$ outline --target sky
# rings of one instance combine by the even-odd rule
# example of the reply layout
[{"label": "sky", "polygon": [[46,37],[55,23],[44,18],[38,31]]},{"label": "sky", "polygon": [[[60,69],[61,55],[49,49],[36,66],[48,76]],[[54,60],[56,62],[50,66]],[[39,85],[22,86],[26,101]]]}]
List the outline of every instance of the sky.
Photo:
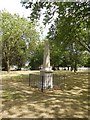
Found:
[{"label": "sky", "polygon": [[4,9],[13,14],[16,13],[17,13],[21,16],[27,17],[28,15],[29,17],[29,10],[24,8],[23,6],[22,8],[22,4],[19,2],[22,0],[1,0],[0,3],[0,10],[3,10]]},{"label": "sky", "polygon": [[[16,14],[18,14],[22,17],[23,16],[27,18],[28,17],[30,13],[30,9],[24,9],[26,8],[21,6],[23,5],[19,2],[22,0],[0,0],[0,11],[5,9],[7,11],[12,14],[18,13]],[[45,27],[45,29],[42,23],[42,20],[40,23],[40,27],[44,28],[43,29],[43,34],[42,37],[43,35],[42,39],[43,38],[47,35],[48,27]]]}]

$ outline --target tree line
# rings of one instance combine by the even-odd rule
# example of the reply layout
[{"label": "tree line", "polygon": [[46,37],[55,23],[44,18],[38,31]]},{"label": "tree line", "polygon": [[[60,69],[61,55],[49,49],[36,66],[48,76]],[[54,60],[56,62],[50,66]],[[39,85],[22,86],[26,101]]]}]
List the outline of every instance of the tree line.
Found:
[{"label": "tree line", "polygon": [[90,29],[89,31],[90,25],[90,18],[89,16],[90,2],[38,2],[34,2],[34,3],[27,0],[26,2],[25,0],[21,3],[28,9],[28,8],[32,9],[31,15],[28,17],[31,19],[27,19],[16,14],[12,15],[9,13],[5,11],[0,12],[0,15],[2,19],[1,29],[0,30],[0,34],[2,42],[2,68],[3,68],[8,71],[10,70],[10,66],[14,65],[18,66],[19,71],[22,67],[24,67],[27,62],[29,63],[28,67],[30,68],[28,69],[37,69],[42,65],[43,61],[43,56],[44,40],[40,41],[40,36],[36,29],[36,25],[35,20],[40,18],[42,9],[46,9],[44,13],[43,12],[44,17],[43,22],[45,25],[50,23],[52,25],[51,26],[47,35],[46,39],[48,39],[50,44],[50,53],[51,65],[53,69],[61,67],[71,67],[71,70],[77,71],[77,67],[83,66],[90,67],[90,56],[89,58],[90,50],[90,46],[89,41],[90,33],[89,35]]},{"label": "tree line", "polygon": [[39,39],[39,33],[36,31],[35,24],[31,22],[25,18],[23,17],[18,16],[20,15],[15,14],[13,15],[6,11],[1,11],[0,13],[2,25],[1,23],[0,35],[1,37],[0,41],[2,41],[2,69],[8,71],[10,70],[10,66],[15,65],[17,66],[19,70],[24,66],[25,66],[25,64],[31,57],[35,49]]},{"label": "tree line", "polygon": [[[44,8],[43,16],[44,16],[43,22],[46,26],[46,24],[51,24],[47,37],[49,40],[52,47],[51,54],[51,64],[53,64],[53,66],[70,66],[72,71],[73,70],[76,71],[78,66],[90,66],[90,59],[89,55],[90,51],[90,29],[90,1],[84,2],[51,2],[43,1],[39,0],[37,3],[37,1],[23,0],[21,2],[25,7],[26,9],[30,8],[32,11],[29,17],[32,20],[38,19],[39,21],[41,14],[41,10],[42,12]],[[52,51],[53,49],[53,53]]]}]

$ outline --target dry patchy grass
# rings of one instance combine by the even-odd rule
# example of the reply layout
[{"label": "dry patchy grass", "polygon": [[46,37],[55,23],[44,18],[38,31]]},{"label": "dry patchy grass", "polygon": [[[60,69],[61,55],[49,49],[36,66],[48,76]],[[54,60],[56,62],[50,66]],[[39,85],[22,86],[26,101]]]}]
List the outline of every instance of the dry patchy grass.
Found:
[{"label": "dry patchy grass", "polygon": [[56,70],[55,74],[65,75],[66,76],[65,83],[63,89],[54,90],[50,91],[51,90],[46,90],[42,93],[40,90],[32,88],[28,85],[28,73],[27,75],[22,73],[21,75],[15,77],[11,76],[7,79],[6,78],[2,79],[2,104],[2,115],[1,113],[2,118],[44,118],[88,118],[88,86],[89,88],[88,83],[89,74],[86,72],[80,72],[74,73],[63,71],[65,72],[57,72]]}]

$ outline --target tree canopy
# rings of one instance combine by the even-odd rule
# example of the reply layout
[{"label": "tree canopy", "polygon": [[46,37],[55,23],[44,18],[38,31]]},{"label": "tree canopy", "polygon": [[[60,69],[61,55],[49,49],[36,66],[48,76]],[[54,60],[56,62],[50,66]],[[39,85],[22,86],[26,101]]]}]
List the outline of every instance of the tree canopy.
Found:
[{"label": "tree canopy", "polygon": [[35,28],[35,25],[31,22],[27,20],[28,19],[22,17],[22,18],[18,15],[16,14],[12,15],[9,13],[5,11],[1,11],[0,13],[1,19],[2,17],[2,22],[0,31],[1,35],[0,33],[2,40],[1,38],[2,42],[2,65],[5,69],[5,70],[9,71],[10,67],[10,65],[17,65],[19,70],[23,66],[28,60],[28,56],[29,58],[35,48],[36,42],[39,38],[39,34],[37,32]]},{"label": "tree canopy", "polygon": [[17,65],[19,70],[23,66],[24,66],[26,62],[29,62],[31,69],[36,69],[42,65],[43,57],[43,44],[44,43],[39,40],[39,34],[36,29],[35,27],[36,25],[35,20],[39,20],[40,16],[44,16],[43,22],[45,25],[50,24],[51,24],[51,26],[47,35],[47,39],[48,39],[50,43],[51,55],[51,64],[54,69],[55,65],[57,67],[71,67],[71,70],[77,71],[77,66],[83,65],[86,66],[90,66],[90,59],[88,56],[90,52],[90,33],[90,14],[89,16],[90,10],[90,2],[44,2],[38,1],[40,2],[27,0],[22,0],[22,4],[26,7],[26,9],[30,8],[31,12],[29,18],[31,19],[27,19],[16,14],[13,15],[5,11],[1,11],[0,14],[2,22],[0,32],[0,43],[2,40],[2,65],[5,70],[9,71],[11,65]]},{"label": "tree canopy", "polygon": [[26,8],[27,10],[29,7],[32,11],[30,15],[30,19],[32,20],[39,19],[41,15],[41,11],[45,10],[44,11],[46,12],[43,12],[44,17],[43,21],[45,25],[46,24],[53,22],[51,21],[54,21],[51,27],[50,28],[48,35],[48,38],[54,40],[58,43],[59,42],[60,44],[64,43],[64,47],[70,43],[74,41],[75,43],[76,41],[78,45],[79,44],[86,50],[90,52],[89,35],[90,29],[89,31],[90,25],[90,14],[89,16],[90,10],[90,4],[89,0],[88,2],[44,2],[40,1],[38,2],[32,1],[34,2],[27,0],[22,0],[21,2]]}]

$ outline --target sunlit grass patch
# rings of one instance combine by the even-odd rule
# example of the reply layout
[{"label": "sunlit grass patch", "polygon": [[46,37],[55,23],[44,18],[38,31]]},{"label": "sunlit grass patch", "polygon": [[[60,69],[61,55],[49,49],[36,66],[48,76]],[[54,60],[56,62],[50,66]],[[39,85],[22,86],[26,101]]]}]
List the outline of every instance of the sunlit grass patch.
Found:
[{"label": "sunlit grass patch", "polygon": [[[8,116],[11,117],[14,115],[16,115],[16,117],[22,117],[26,115],[24,111],[24,107],[29,116],[34,117],[32,116],[38,115],[38,117],[40,117],[44,114],[45,116],[49,115],[54,117],[58,116],[58,117],[62,116],[61,117],[79,116],[79,114],[83,117],[88,117],[88,77],[88,73],[86,72],[78,72],[76,73],[72,72],[56,71],[53,73],[55,78],[56,77],[57,77],[54,82],[54,84],[60,85],[60,89],[46,90],[43,91],[45,92],[41,92],[41,90],[33,87],[29,86],[29,74],[25,75],[21,74],[18,76],[12,76],[4,78],[2,83],[3,87],[2,99],[3,101],[3,112],[6,111],[8,112]],[[32,81],[38,80],[40,78],[39,73],[33,73],[36,75],[32,75]],[[13,109],[13,108],[16,108],[14,112]],[[21,113],[19,113],[17,115],[17,111]],[[39,114],[42,113],[42,115]],[[30,114],[31,113],[33,114]]]}]

